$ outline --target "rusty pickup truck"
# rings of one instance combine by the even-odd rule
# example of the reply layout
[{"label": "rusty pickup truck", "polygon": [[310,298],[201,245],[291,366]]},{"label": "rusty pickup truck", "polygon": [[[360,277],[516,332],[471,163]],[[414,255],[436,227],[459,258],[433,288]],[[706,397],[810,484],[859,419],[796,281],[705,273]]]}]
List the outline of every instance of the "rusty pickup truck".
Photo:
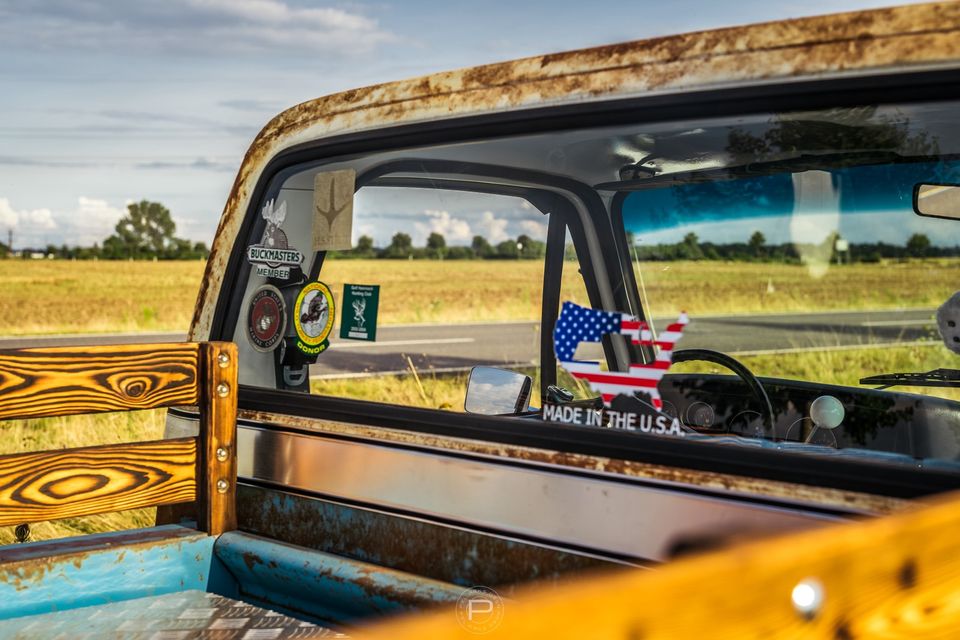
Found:
[{"label": "rusty pickup truck", "polygon": [[[960,487],[960,176],[960,4],[945,2],[739,27],[536,57],[343,92],[292,107],[270,120],[249,148],[224,209],[200,290],[187,344],[88,349],[34,349],[0,354],[0,419],[167,406],[165,441],[0,457],[0,525],[160,504],[156,528],[0,548],[0,637],[308,637],[354,633],[389,614],[451,606],[396,633],[592,636],[653,637],[711,636],[728,621],[735,637],[815,632],[834,639],[867,636],[887,578],[898,592],[957,581],[954,509],[935,511],[940,529],[904,519],[917,501]],[[876,584],[877,601],[835,598],[845,574]],[[584,572],[615,573],[615,591],[558,585]],[[729,584],[773,571],[795,589],[777,600],[778,583]],[[763,538],[745,551],[687,558]],[[958,608],[909,609],[902,621]],[[955,614],[938,628],[960,628]],[[675,624],[685,609],[692,627]]]}]

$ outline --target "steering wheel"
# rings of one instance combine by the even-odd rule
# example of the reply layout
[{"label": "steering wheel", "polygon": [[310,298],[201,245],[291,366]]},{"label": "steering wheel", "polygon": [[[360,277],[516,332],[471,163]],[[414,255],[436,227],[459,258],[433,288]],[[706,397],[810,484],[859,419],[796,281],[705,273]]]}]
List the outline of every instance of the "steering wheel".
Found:
[{"label": "steering wheel", "polygon": [[766,433],[773,435],[773,427],[775,423],[775,415],[769,398],[758,378],[744,365],[734,358],[721,352],[708,349],[684,349],[673,351],[672,356],[672,363],[695,361],[704,361],[713,363],[727,368],[734,372],[750,389],[753,394],[765,410],[761,415]]}]

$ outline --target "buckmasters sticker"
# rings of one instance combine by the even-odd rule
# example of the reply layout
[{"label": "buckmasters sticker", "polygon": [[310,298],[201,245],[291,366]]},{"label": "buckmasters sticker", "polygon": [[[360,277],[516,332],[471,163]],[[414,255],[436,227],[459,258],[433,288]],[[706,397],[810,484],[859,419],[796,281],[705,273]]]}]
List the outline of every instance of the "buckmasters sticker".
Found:
[{"label": "buckmasters sticker", "polygon": [[329,346],[328,337],[332,329],[335,317],[335,302],[332,294],[328,286],[321,282],[313,282],[306,285],[297,296],[294,312],[294,324],[298,338],[296,347],[307,355],[314,355],[322,352]]},{"label": "buckmasters sticker", "polygon": [[264,352],[271,351],[276,348],[282,338],[286,322],[286,313],[282,294],[278,289],[270,285],[266,285],[255,292],[250,300],[247,319],[247,336],[254,349]]},{"label": "buckmasters sticker", "polygon": [[266,223],[266,228],[259,244],[249,246],[247,250],[248,261],[255,267],[255,271],[258,276],[285,280],[290,278],[290,268],[300,266],[303,261],[303,254],[294,248],[290,247],[285,233],[281,228],[286,216],[286,202],[281,202],[275,209],[274,200],[269,200],[263,208],[261,214]]}]

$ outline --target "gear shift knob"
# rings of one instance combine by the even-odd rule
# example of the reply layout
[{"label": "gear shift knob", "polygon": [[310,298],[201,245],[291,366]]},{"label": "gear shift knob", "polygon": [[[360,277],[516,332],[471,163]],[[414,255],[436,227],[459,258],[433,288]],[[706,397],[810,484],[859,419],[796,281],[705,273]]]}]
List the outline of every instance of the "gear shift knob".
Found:
[{"label": "gear shift knob", "polygon": [[835,397],[828,395],[824,395],[815,399],[811,405],[809,415],[816,428],[833,429],[841,425],[845,416],[845,410],[842,403]]}]

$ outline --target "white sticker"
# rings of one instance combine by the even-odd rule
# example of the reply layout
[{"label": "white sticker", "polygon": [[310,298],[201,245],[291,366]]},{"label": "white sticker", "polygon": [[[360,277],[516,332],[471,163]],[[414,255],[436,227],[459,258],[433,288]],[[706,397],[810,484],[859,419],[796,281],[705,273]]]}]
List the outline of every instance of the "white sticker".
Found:
[{"label": "white sticker", "polygon": [[297,250],[289,245],[286,233],[281,229],[286,216],[286,203],[282,202],[275,208],[274,201],[270,199],[263,208],[261,214],[266,223],[263,235],[259,243],[247,247],[247,259],[255,267],[255,271],[258,276],[284,280],[290,278],[290,268],[300,266],[303,260],[303,255]]},{"label": "white sticker", "polygon": [[351,169],[318,173],[315,177],[313,202],[314,206],[313,233],[313,251],[348,250],[352,248],[353,199],[355,190],[356,172]]}]

